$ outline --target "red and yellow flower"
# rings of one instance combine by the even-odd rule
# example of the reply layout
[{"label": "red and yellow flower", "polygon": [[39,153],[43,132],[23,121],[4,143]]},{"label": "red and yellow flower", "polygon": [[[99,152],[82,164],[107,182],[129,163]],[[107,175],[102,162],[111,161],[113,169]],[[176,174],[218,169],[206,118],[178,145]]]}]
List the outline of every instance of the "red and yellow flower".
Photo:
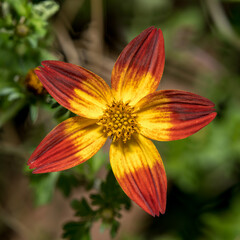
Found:
[{"label": "red and yellow flower", "polygon": [[214,104],[207,99],[195,94],[178,90],[168,90],[156,91],[163,73],[165,59],[163,34],[160,29],[149,27],[127,45],[117,60],[113,69],[111,82],[112,90],[101,77],[79,66],[58,61],[42,61],[43,67],[39,67],[35,72],[46,89],[61,105],[78,115],[63,122],[56,127],[49,133],[32,154],[28,162],[31,169],[35,168],[34,173],[42,173],[59,171],[71,168],[88,160],[103,146],[109,136],[112,140],[110,151],[110,161],[112,169],[117,180],[124,191],[129,197],[148,213],[154,216],[165,212],[166,205],[167,179],[162,160],[156,148],[150,139],[161,141],[168,141],[182,139],[191,135],[210,123],[215,117]]}]

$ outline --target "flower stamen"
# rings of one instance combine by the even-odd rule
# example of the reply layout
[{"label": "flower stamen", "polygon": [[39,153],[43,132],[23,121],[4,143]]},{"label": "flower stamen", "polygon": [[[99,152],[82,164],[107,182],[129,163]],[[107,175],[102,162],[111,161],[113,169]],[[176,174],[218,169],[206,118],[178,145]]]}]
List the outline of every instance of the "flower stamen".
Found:
[{"label": "flower stamen", "polygon": [[132,107],[127,103],[113,101],[111,105],[108,105],[108,107],[104,112],[103,116],[101,117],[97,123],[98,125],[102,125],[103,127],[103,132],[108,136],[112,138],[113,142],[117,141],[121,139],[125,143],[129,140],[130,140],[132,134],[139,131],[136,119],[136,114],[133,113],[134,108]]}]

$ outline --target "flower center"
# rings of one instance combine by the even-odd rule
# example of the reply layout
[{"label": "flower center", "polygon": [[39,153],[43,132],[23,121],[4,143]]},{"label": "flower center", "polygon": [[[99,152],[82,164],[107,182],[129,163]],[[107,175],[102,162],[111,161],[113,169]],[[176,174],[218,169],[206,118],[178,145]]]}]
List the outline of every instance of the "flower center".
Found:
[{"label": "flower center", "polygon": [[128,103],[124,103],[121,101],[117,102],[113,101],[111,105],[108,105],[108,108],[105,110],[103,115],[99,120],[97,124],[103,126],[103,132],[107,134],[107,136],[111,137],[113,141],[114,142],[119,140],[120,138],[125,143],[126,141],[130,139],[132,134],[136,132],[138,132],[138,128],[136,118],[136,114],[133,113],[134,108],[128,105]]}]

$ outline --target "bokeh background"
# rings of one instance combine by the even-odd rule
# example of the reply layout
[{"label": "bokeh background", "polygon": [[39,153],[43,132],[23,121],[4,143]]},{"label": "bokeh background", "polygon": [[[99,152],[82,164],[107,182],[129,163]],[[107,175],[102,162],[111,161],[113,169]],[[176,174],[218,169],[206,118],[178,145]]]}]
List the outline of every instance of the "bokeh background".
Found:
[{"label": "bokeh background", "polygon": [[[67,0],[51,1],[31,0],[0,0],[0,240],[54,240],[63,238],[73,240],[101,239],[136,240],[194,240],[240,240],[240,72],[240,0],[130,0],[126,1],[110,0]],[[109,144],[94,157],[82,165],[61,173],[33,175],[26,165],[27,160],[32,152],[48,132],[60,122],[73,115],[57,103],[49,96],[31,70],[40,64],[42,60],[56,59],[80,65],[96,73],[110,83],[111,71],[117,57],[126,44],[143,30],[152,25],[162,29],[165,39],[166,62],[164,74],[158,89],[178,89],[194,92],[210,99],[215,103],[218,114],[215,120],[205,128],[187,139],[170,142],[159,142],[155,143],[163,159],[168,177],[168,194],[167,209],[165,215],[153,218],[127,199],[118,187],[109,169],[108,150]]]}]

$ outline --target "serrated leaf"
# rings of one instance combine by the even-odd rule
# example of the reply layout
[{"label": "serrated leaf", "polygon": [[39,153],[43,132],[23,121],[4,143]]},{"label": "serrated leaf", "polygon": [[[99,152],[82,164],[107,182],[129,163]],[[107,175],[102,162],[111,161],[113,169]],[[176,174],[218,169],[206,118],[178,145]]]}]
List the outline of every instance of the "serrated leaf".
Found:
[{"label": "serrated leaf", "polygon": [[69,240],[91,240],[90,234],[89,227],[87,227],[85,222],[76,222],[72,221],[67,223],[63,226],[64,233],[63,234],[63,238],[67,238]]},{"label": "serrated leaf", "polygon": [[92,201],[92,203],[91,201],[92,205],[100,205],[100,206],[104,204],[105,201],[104,200],[99,194],[91,194],[90,197]]},{"label": "serrated leaf", "polygon": [[102,198],[95,196],[94,197],[92,204],[98,205],[102,205],[102,207],[110,207],[114,209],[119,210],[123,207],[128,210],[131,206],[131,202],[130,200],[123,191],[117,182],[112,172],[112,170],[110,170],[105,181],[101,183],[101,193],[100,191],[101,197]]},{"label": "serrated leaf", "polygon": [[[110,197],[117,194],[119,192],[119,186],[114,176],[112,171],[109,171],[108,175],[107,176],[106,181],[101,184],[101,188],[102,192],[106,195],[107,198],[109,196]],[[115,192],[116,194],[114,194]]]},{"label": "serrated leaf", "polygon": [[93,211],[84,197],[83,199],[82,197],[81,201],[75,200],[73,200],[71,204],[72,208],[76,211],[75,215],[78,216],[84,217],[91,216],[93,213]]}]

